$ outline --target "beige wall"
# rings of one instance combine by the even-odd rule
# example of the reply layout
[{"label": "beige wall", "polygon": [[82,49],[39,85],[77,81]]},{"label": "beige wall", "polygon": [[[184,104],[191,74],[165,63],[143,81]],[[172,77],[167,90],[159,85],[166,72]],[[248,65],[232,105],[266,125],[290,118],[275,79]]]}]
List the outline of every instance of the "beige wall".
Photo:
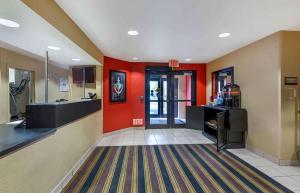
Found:
[{"label": "beige wall", "polygon": [[[20,193],[31,193],[50,192],[63,178],[72,168],[88,149],[94,145],[101,137],[103,133],[103,111],[101,110],[93,114],[71,123],[58,129],[56,133],[28,146],[0,159],[0,193]],[[11,67],[33,71],[35,75],[35,88],[36,102],[44,102],[44,63],[39,61],[4,49],[0,49],[0,91],[1,95],[0,102],[0,122],[7,122],[8,118],[8,67]],[[69,98],[69,93],[62,93],[58,91],[58,83],[60,77],[68,78],[68,70],[59,68],[55,66],[50,65],[49,70],[49,100],[53,100],[59,98]],[[97,91],[98,98],[102,98],[102,66],[96,66],[96,83],[93,88],[96,93]]]},{"label": "beige wall", "polygon": [[[0,91],[1,95],[0,102],[0,123],[9,122],[9,101],[8,72],[8,68],[12,67],[13,68],[28,70],[34,72],[35,98],[35,102],[44,102],[44,95],[45,91],[44,90],[45,86],[44,77],[44,62],[16,53],[15,52],[0,48]],[[69,93],[67,92],[59,92],[59,77],[68,78],[68,70],[60,68],[51,64],[49,67],[49,100],[52,101],[59,98],[64,98],[68,99]]]},{"label": "beige wall", "polygon": [[62,127],[55,134],[50,136],[13,153],[5,157],[0,159],[0,193],[49,193],[62,179],[72,168],[85,152],[98,141],[102,134],[102,111],[99,111],[84,118]]},{"label": "beige wall", "polygon": [[277,158],[279,157],[279,148],[280,144],[279,139],[281,119],[280,116],[280,105],[281,101],[280,88],[280,68],[281,60],[280,56],[281,48],[281,33],[277,33],[270,36],[231,53],[214,61],[210,62],[207,66],[207,101],[210,101],[211,91],[211,76],[212,72],[228,67],[234,66],[234,75],[235,83],[241,86],[242,96],[242,106],[248,110],[248,128],[247,145],[260,150],[264,152],[268,155]]},{"label": "beige wall", "polygon": [[[284,78],[288,76],[289,77],[298,77],[298,81],[300,78],[300,32],[291,32],[284,31],[282,34],[282,62],[281,66],[282,78],[281,76],[282,84],[282,109],[281,107],[282,126],[281,135],[280,133],[281,141],[280,156],[282,160],[296,160],[297,158],[296,151],[294,150],[298,147],[299,139],[297,142],[297,135],[299,135],[299,129],[298,132],[295,128],[300,126],[297,123],[297,111],[296,106],[299,105],[299,86],[288,86],[284,84]],[[298,98],[293,96],[298,92]]]}]

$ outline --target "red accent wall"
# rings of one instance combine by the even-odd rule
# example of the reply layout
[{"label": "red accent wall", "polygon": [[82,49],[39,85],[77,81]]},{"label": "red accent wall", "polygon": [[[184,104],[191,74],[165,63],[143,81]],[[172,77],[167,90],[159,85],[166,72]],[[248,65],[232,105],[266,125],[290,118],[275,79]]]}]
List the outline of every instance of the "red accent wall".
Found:
[{"label": "red accent wall", "polygon": [[[104,57],[103,80],[103,129],[104,133],[118,130],[130,127],[132,127],[132,119],[142,118],[145,123],[145,100],[141,101],[140,96],[145,96],[145,67],[150,65],[161,66],[166,66],[169,64],[163,63],[154,63],[132,62],[128,62],[115,59],[107,57]],[[111,103],[109,100],[109,70],[115,70],[122,71],[126,72],[127,100],[126,102],[122,103]],[[197,105],[206,104],[206,64],[180,64],[180,67],[175,70],[197,70]]]}]

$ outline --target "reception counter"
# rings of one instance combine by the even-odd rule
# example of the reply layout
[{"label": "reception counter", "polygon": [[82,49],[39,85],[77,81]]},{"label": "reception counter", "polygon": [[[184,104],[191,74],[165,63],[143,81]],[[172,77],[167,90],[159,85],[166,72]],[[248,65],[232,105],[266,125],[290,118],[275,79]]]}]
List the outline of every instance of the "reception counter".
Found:
[{"label": "reception counter", "polygon": [[83,117],[95,112],[101,109],[101,99],[91,100],[86,98],[86,100],[71,102],[60,102],[43,104],[43,103],[39,104],[27,105],[26,110],[26,122],[27,128],[31,129],[38,128],[57,128],[76,120]]},{"label": "reception counter", "polygon": [[[25,193],[59,192],[61,188],[60,183],[70,178],[77,170],[82,162],[93,150],[103,134],[102,129],[102,119],[101,100],[94,100],[92,101],[86,101],[43,104],[37,104],[32,108],[39,107],[45,107],[44,111],[49,107],[56,110],[54,112],[59,113],[52,116],[56,116],[60,113],[65,113],[64,119],[53,119],[55,124],[52,125],[56,128],[23,128],[15,129],[13,125],[4,125],[0,129],[2,130],[0,142],[0,146],[3,153],[0,159],[0,193],[20,192]],[[41,109],[37,115],[41,117],[47,117]],[[74,111],[82,111],[86,113],[78,114]],[[91,111],[86,110],[91,107]]]},{"label": "reception counter", "polygon": [[56,132],[58,128],[94,113],[101,109],[101,99],[97,99],[95,100],[86,100],[71,102],[60,102],[56,103],[38,104],[28,105],[26,108],[26,127],[24,126],[16,129],[17,123],[7,124],[0,124],[0,158],[23,147],[36,141],[46,137]]}]

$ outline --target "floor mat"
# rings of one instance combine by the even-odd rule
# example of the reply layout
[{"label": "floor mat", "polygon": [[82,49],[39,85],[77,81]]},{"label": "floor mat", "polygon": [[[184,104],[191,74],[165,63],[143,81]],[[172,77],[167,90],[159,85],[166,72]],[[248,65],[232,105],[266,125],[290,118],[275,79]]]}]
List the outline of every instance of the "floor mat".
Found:
[{"label": "floor mat", "polygon": [[97,147],[67,185],[62,192],[72,192],[113,193],[117,192],[128,193],[153,193],[166,192],[170,193],[207,192],[243,192],[264,192],[268,193],[287,192],[292,192],[266,175],[229,152],[225,150],[217,153],[215,145],[209,144],[203,145],[170,145],[148,146]]}]

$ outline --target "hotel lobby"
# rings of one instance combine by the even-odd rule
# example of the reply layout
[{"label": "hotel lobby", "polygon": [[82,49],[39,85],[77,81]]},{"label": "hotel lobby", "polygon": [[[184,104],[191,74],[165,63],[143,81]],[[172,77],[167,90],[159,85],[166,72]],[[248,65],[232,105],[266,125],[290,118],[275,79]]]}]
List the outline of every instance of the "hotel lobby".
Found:
[{"label": "hotel lobby", "polygon": [[229,193],[238,192],[279,193],[300,192],[300,0],[256,0],[250,1],[228,0],[184,0],[130,0],[8,0],[1,0],[0,15],[0,193],[179,193]]}]

